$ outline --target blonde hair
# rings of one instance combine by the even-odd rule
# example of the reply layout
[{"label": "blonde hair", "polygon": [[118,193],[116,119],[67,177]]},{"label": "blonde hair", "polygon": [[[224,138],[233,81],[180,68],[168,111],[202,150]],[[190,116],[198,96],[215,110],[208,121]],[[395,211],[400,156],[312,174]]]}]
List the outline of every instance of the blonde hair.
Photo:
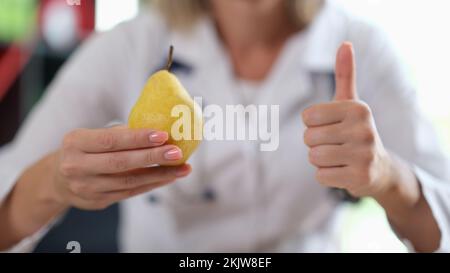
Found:
[{"label": "blonde hair", "polygon": [[[169,26],[179,29],[185,29],[191,26],[201,17],[208,13],[209,8],[208,5],[208,0],[150,0],[150,4],[160,11],[166,19]],[[297,26],[302,28],[310,23],[320,9],[324,1],[325,0],[284,0],[286,4],[286,8],[291,19]]]}]

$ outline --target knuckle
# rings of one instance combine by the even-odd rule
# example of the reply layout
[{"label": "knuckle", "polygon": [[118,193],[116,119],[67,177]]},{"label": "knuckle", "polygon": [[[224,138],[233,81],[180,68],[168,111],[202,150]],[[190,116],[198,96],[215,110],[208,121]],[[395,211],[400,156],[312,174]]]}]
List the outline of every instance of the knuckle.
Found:
[{"label": "knuckle", "polygon": [[97,141],[98,145],[104,149],[108,149],[109,150],[114,148],[116,143],[116,140],[114,134],[108,131],[100,133],[97,139]]},{"label": "knuckle", "polygon": [[302,118],[304,123],[305,123],[307,126],[310,118],[310,110],[309,108],[305,110],[304,110],[302,114]]},{"label": "knuckle", "polygon": [[122,155],[117,154],[113,154],[108,157],[108,163],[109,167],[115,170],[121,171],[126,169],[127,168],[128,160]]},{"label": "knuckle", "polygon": [[364,119],[368,119],[371,115],[371,111],[368,105],[364,103],[360,102],[353,104],[352,111],[353,114],[356,118],[366,120]]},{"label": "knuckle", "polygon": [[134,175],[128,175],[124,177],[124,181],[123,182],[126,188],[130,188],[134,186],[137,182],[137,177]]},{"label": "knuckle", "polygon": [[145,157],[146,164],[151,165],[157,163],[157,156],[155,150],[150,149],[146,154]]},{"label": "knuckle", "polygon": [[311,140],[309,135],[310,133],[309,134],[309,129],[305,131],[303,135],[303,140],[305,144],[305,145],[310,146],[311,146]]},{"label": "knuckle", "polygon": [[317,170],[315,174],[315,177],[318,183],[324,186],[328,186],[329,184],[328,178],[327,177],[323,171],[321,170]]},{"label": "knuckle", "polygon": [[372,163],[375,159],[375,154],[373,150],[371,149],[363,149],[361,152],[360,158],[363,163],[368,166],[372,164]]},{"label": "knuckle", "polygon": [[357,135],[358,139],[363,143],[371,144],[375,142],[375,134],[371,128],[367,126],[368,127],[364,127],[358,130]]},{"label": "knuckle", "polygon": [[316,117],[318,113],[315,109],[314,106],[312,106],[303,111],[302,116],[304,122],[306,126],[309,126],[313,124]]},{"label": "knuckle", "polygon": [[314,148],[311,148],[308,153],[308,158],[310,163],[314,165],[317,163],[317,157],[316,152]]},{"label": "knuckle", "polygon": [[314,145],[314,134],[313,129],[307,129],[304,134],[304,142],[306,145],[310,147]]},{"label": "knuckle", "polygon": [[66,161],[60,164],[59,168],[59,172],[62,176],[67,177],[72,177],[77,175],[80,171],[80,167],[76,164],[66,160]]},{"label": "knuckle", "polygon": [[64,136],[62,144],[62,148],[65,150],[70,149],[75,147],[75,142],[80,132],[80,129],[78,129],[68,133]]},{"label": "knuckle", "polygon": [[161,178],[170,178],[174,177],[174,169],[167,167],[163,167],[165,168],[162,168],[160,172],[161,172],[160,175]]},{"label": "knuckle", "polygon": [[131,133],[131,137],[132,145],[137,146],[139,146],[140,141],[141,137],[140,133],[136,132],[138,131],[134,131],[132,132]]},{"label": "knuckle", "polygon": [[315,177],[318,182],[322,184],[324,180],[324,176],[322,171],[321,170],[317,170],[315,174]]},{"label": "knuckle", "polygon": [[70,191],[76,195],[83,195],[87,193],[88,192],[87,187],[87,186],[80,182],[73,182],[69,184],[69,187]]}]

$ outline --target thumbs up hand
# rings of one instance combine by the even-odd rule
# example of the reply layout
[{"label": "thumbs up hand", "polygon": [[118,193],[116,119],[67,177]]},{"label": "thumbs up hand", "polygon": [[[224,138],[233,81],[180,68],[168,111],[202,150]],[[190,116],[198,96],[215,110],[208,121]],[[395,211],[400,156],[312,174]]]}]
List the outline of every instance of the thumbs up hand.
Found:
[{"label": "thumbs up hand", "polygon": [[367,105],[359,101],[357,96],[355,63],[353,45],[345,42],[338,51],[336,61],[336,89],[335,98],[332,102],[313,106],[304,111],[303,120],[307,128],[304,135],[304,142],[310,148],[309,155],[310,162],[317,168],[316,179],[322,184],[326,186],[345,189],[357,197],[378,195],[390,187],[391,181],[392,166],[390,158],[379,138],[370,109]]}]

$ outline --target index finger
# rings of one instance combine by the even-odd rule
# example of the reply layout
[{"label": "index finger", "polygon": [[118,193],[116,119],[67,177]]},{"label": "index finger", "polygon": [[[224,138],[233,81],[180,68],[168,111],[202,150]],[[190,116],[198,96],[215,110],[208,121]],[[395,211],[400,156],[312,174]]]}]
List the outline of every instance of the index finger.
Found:
[{"label": "index finger", "polygon": [[154,147],[163,145],[168,140],[168,136],[167,132],[162,132],[150,129],[129,129],[125,127],[117,127],[115,128],[93,129],[80,129],[73,132],[69,138],[73,146],[87,153],[99,153],[129,150],[140,149]]},{"label": "index finger", "polygon": [[326,103],[314,105],[308,108],[304,111],[302,116],[304,122],[307,127],[315,127],[320,126],[329,125],[341,122],[345,118],[347,105],[346,102],[332,102],[330,103]]}]

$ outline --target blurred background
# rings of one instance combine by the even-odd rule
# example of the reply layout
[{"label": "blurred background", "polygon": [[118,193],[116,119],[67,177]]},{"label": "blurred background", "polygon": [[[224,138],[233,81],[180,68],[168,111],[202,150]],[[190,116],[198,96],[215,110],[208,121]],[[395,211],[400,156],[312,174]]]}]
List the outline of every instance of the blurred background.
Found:
[{"label": "blurred background", "polygon": [[[0,0],[0,147],[11,140],[29,111],[44,92],[58,70],[82,42],[94,32],[108,31],[121,22],[131,19],[144,9],[143,0]],[[450,25],[450,1],[446,0],[333,0],[342,4],[344,8],[381,26],[388,34],[411,70],[412,79],[418,87],[421,104],[425,112],[435,125],[448,152],[450,152],[450,80],[448,76],[450,60],[450,33],[448,29]],[[43,242],[37,248],[36,252],[65,252],[68,239],[80,241],[85,252],[117,252],[116,236],[118,211],[116,206],[103,212],[84,212],[72,210],[60,225],[49,233]],[[391,232],[383,212],[373,200],[366,199],[356,204],[349,204],[345,212],[341,233],[337,234],[343,252],[363,251],[368,252],[406,252],[405,248]]]}]

